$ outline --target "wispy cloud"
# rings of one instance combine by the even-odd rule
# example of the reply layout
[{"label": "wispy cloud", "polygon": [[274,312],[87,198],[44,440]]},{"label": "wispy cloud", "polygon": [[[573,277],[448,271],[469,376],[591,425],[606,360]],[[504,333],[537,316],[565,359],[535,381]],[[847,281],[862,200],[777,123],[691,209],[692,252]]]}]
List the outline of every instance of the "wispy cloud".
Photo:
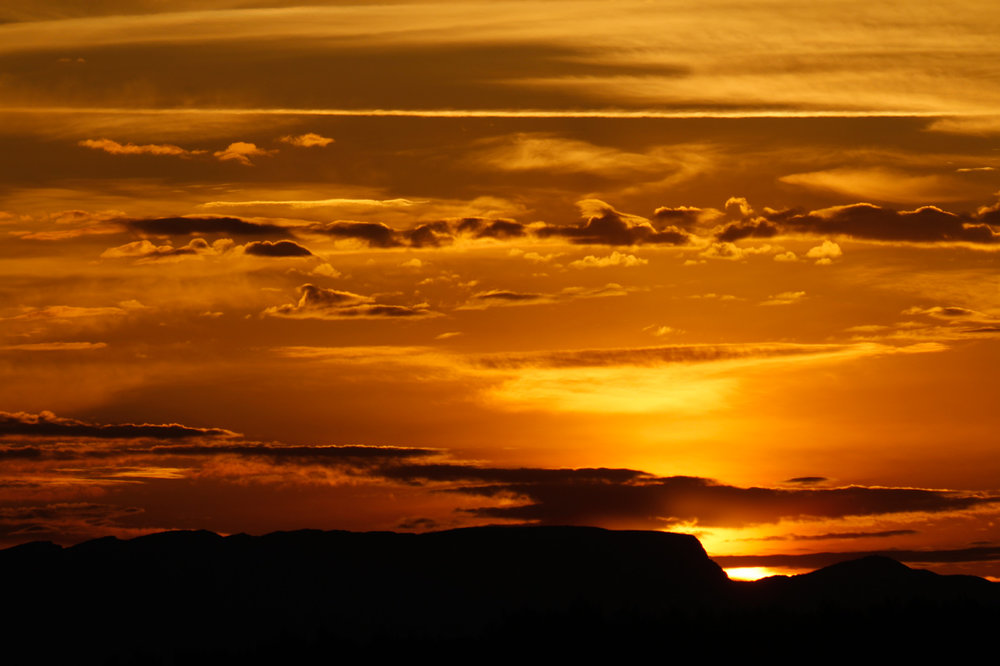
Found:
[{"label": "wispy cloud", "polygon": [[113,155],[146,155],[169,156],[188,157],[205,154],[209,151],[201,150],[188,150],[172,144],[140,144],[128,143],[124,144],[105,138],[96,140],[89,139],[80,141],[78,145],[96,150],[100,150]]}]

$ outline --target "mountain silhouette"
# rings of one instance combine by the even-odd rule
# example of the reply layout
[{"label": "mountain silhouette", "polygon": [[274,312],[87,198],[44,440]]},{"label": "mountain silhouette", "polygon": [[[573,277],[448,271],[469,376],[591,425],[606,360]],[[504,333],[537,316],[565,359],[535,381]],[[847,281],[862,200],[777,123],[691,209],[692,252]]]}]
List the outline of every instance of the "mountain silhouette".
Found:
[{"label": "mountain silhouette", "polygon": [[472,528],[420,534],[382,532],[302,531],[223,537],[207,531],[164,532],[127,540],[105,537],[66,548],[41,541],[0,551],[0,571],[4,571],[5,645],[27,649],[28,663],[202,664],[237,663],[331,663],[424,657],[485,662],[544,657],[593,661],[655,652],[661,659],[793,655],[926,655],[928,650],[958,650],[993,639],[1000,616],[1000,585],[970,576],[944,576],[909,568],[889,558],[873,557],[838,564],[804,575],[747,582],[730,581],[694,536],[657,532],[533,526]]}]

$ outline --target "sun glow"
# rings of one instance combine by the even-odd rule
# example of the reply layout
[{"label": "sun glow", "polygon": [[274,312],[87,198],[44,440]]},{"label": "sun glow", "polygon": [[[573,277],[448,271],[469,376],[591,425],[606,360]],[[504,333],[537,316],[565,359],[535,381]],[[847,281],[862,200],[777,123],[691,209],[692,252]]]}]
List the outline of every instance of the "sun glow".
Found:
[{"label": "sun glow", "polygon": [[771,576],[779,575],[777,571],[767,567],[736,567],[724,569],[728,577],[733,580],[742,581],[750,581],[757,580]]}]

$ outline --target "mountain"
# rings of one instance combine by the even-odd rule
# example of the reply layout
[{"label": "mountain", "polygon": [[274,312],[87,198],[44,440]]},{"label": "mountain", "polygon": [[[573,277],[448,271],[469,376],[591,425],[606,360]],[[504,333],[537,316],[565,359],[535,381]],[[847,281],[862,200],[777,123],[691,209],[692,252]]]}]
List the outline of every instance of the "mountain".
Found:
[{"label": "mountain", "polygon": [[616,531],[584,527],[483,527],[422,534],[303,531],[224,537],[205,531],[167,532],[126,540],[107,537],[69,547],[37,542],[0,551],[4,606],[13,614],[3,625],[4,645],[26,648],[30,663],[316,663],[407,658],[420,654],[446,660],[502,661],[547,655],[558,659],[615,659],[652,650],[666,660],[688,653],[729,657],[814,652],[822,645],[822,654],[901,653],[982,642],[1000,626],[1000,585],[973,577],[940,575],[912,569],[887,558],[869,558],[835,565],[809,574],[745,583],[730,581],[693,536],[658,532]]}]

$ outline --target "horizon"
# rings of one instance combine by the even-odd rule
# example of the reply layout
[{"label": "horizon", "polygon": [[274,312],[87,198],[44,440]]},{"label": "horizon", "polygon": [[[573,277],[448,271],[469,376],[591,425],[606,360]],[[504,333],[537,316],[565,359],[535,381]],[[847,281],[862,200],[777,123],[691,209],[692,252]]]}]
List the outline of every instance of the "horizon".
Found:
[{"label": "horizon", "polygon": [[488,524],[585,525],[694,534],[714,560],[776,573],[811,570],[839,555],[898,552],[908,566],[1000,579],[1000,414],[994,370],[1000,366],[1000,94],[994,26],[1000,6],[979,0],[875,5],[854,0],[686,3],[576,0],[486,2],[218,0],[199,2],[17,2],[0,13],[0,549],[40,539],[66,544],[179,529],[252,534],[301,529],[422,532]]}]

